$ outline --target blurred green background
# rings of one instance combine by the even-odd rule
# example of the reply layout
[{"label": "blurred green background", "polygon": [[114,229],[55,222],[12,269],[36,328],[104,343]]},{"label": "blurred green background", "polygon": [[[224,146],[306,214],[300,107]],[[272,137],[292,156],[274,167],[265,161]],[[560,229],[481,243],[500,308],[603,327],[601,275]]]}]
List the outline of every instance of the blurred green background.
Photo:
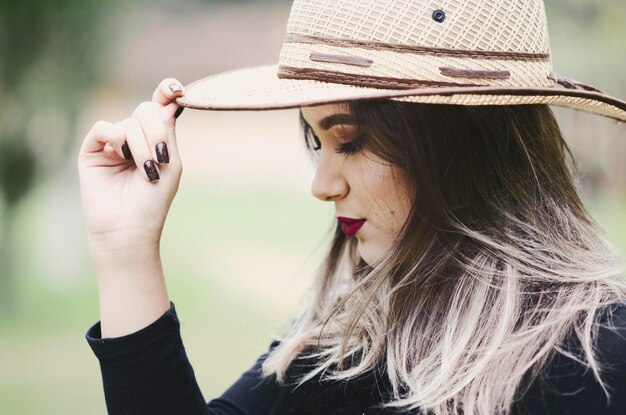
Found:
[{"label": "blurred green background", "polygon": [[[85,134],[98,118],[116,122],[130,115],[139,102],[149,100],[159,80],[172,75],[185,84],[212,73],[239,67],[275,62],[284,36],[289,1],[112,1],[78,0],[1,2],[0,7],[0,258],[0,414],[106,414],[98,363],[83,337],[87,329],[99,319],[97,290],[83,223],[76,166],[78,150]],[[281,333],[307,292],[333,223],[333,206],[317,202],[308,192],[313,169],[300,140],[296,111],[257,113],[218,113],[186,110],[178,123],[179,148],[185,169],[178,194],[168,216],[161,249],[171,299],[176,303],[186,347],[206,399],[218,395],[265,350],[273,334]],[[626,3],[620,0],[546,0],[555,72],[578,79],[620,97],[626,97]],[[557,116],[579,162],[579,188],[590,210],[622,252],[626,252],[626,144],[623,124],[584,113],[556,108]]]}]

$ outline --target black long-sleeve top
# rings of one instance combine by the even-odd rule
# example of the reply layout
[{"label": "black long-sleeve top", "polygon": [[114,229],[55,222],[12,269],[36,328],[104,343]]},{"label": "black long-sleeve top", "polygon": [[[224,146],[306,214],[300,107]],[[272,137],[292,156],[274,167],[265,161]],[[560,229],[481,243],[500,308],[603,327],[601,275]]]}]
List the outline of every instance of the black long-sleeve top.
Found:
[{"label": "black long-sleeve top", "polygon": [[[100,321],[87,330],[86,338],[100,363],[105,398],[109,415],[285,415],[289,414],[342,415],[404,414],[379,407],[380,403],[388,399],[390,393],[383,365],[355,379],[339,382],[322,381],[313,379],[294,389],[294,381],[312,364],[298,359],[287,372],[288,383],[279,385],[274,377],[262,378],[259,370],[267,354],[260,356],[256,363],[218,398],[206,402],[199,388],[180,335],[180,324],[172,302],[170,309],[155,322],[136,332],[122,337],[101,339]],[[626,414],[626,303],[608,308],[604,318],[612,321],[619,330],[600,329],[597,347],[601,360],[608,365],[604,377],[611,387],[611,400],[607,403],[606,396],[590,370],[570,358],[560,355],[546,369],[546,383],[536,382],[513,408],[515,414],[561,414],[580,415]],[[274,341],[270,346],[270,350],[278,344]],[[422,414],[418,409],[412,415]]]}]

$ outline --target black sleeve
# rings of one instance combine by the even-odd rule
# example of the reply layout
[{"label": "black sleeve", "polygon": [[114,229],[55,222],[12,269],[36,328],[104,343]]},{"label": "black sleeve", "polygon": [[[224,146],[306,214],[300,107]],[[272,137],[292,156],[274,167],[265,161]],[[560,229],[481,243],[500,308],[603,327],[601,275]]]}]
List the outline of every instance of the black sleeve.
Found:
[{"label": "black sleeve", "polygon": [[[200,414],[211,415],[268,415],[278,393],[278,385],[273,377],[263,379],[260,375],[260,367],[267,354],[262,355],[251,369],[246,372],[220,397],[207,404],[199,388],[191,365],[188,360],[180,334],[180,324],[177,317],[174,304],[170,303],[170,309],[159,319],[137,332],[121,337],[101,339],[100,321],[87,330],[86,339],[100,363],[105,399],[109,414],[142,415]],[[274,342],[271,347],[275,347],[278,342]]]},{"label": "black sleeve", "polygon": [[621,414],[626,413],[626,303],[622,303],[618,306],[610,309],[608,315],[605,320],[605,325],[601,327],[598,333],[597,350],[602,367],[601,376],[606,381],[610,398],[608,405],[611,411],[610,413]]},{"label": "black sleeve", "polygon": [[[586,415],[590,414],[605,415],[622,415],[626,413],[626,305],[622,303],[611,307],[601,313],[600,320],[601,324],[598,333],[595,350],[601,369],[600,375],[608,388],[610,399],[607,399],[605,392],[594,376],[592,370],[586,366],[568,357],[559,356],[551,366],[549,373],[549,384],[544,385],[545,390],[530,399],[540,398],[545,406],[528,413],[547,413],[555,415]],[[574,345],[568,349],[580,358],[584,358],[582,347],[576,339]]]}]

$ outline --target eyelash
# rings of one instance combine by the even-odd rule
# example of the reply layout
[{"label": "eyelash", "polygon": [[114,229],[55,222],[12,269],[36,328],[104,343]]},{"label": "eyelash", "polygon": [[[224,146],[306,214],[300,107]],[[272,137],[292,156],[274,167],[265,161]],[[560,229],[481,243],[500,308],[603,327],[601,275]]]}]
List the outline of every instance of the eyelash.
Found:
[{"label": "eyelash", "polygon": [[358,140],[353,140],[353,141],[346,143],[341,144],[335,151],[339,154],[351,155],[356,153],[361,150],[361,145],[356,141]]},{"label": "eyelash", "polygon": [[[351,141],[346,143],[342,143],[340,146],[335,149],[335,152],[339,154],[352,155],[360,151],[362,147],[360,143],[360,137],[358,137]],[[321,143],[319,139],[316,135],[311,132],[311,135],[313,139],[313,144],[311,148],[317,152],[321,149]]]}]

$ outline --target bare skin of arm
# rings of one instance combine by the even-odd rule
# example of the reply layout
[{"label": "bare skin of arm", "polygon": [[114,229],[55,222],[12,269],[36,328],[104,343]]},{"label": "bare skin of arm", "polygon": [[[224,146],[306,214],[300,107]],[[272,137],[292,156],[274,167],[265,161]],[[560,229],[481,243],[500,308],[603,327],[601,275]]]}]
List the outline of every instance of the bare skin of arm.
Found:
[{"label": "bare skin of arm", "polygon": [[102,338],[118,337],[135,332],[155,321],[170,308],[169,297],[160,257],[160,240],[165,220],[171,203],[177,192],[182,172],[182,166],[177,147],[175,131],[175,113],[178,108],[175,99],[183,94],[181,83],[171,77],[162,81],[153,94],[152,101],[141,103],[130,117],[116,123],[97,121],[83,140],[78,162],[82,204],[88,232],[89,249],[95,268],[99,293]]}]

